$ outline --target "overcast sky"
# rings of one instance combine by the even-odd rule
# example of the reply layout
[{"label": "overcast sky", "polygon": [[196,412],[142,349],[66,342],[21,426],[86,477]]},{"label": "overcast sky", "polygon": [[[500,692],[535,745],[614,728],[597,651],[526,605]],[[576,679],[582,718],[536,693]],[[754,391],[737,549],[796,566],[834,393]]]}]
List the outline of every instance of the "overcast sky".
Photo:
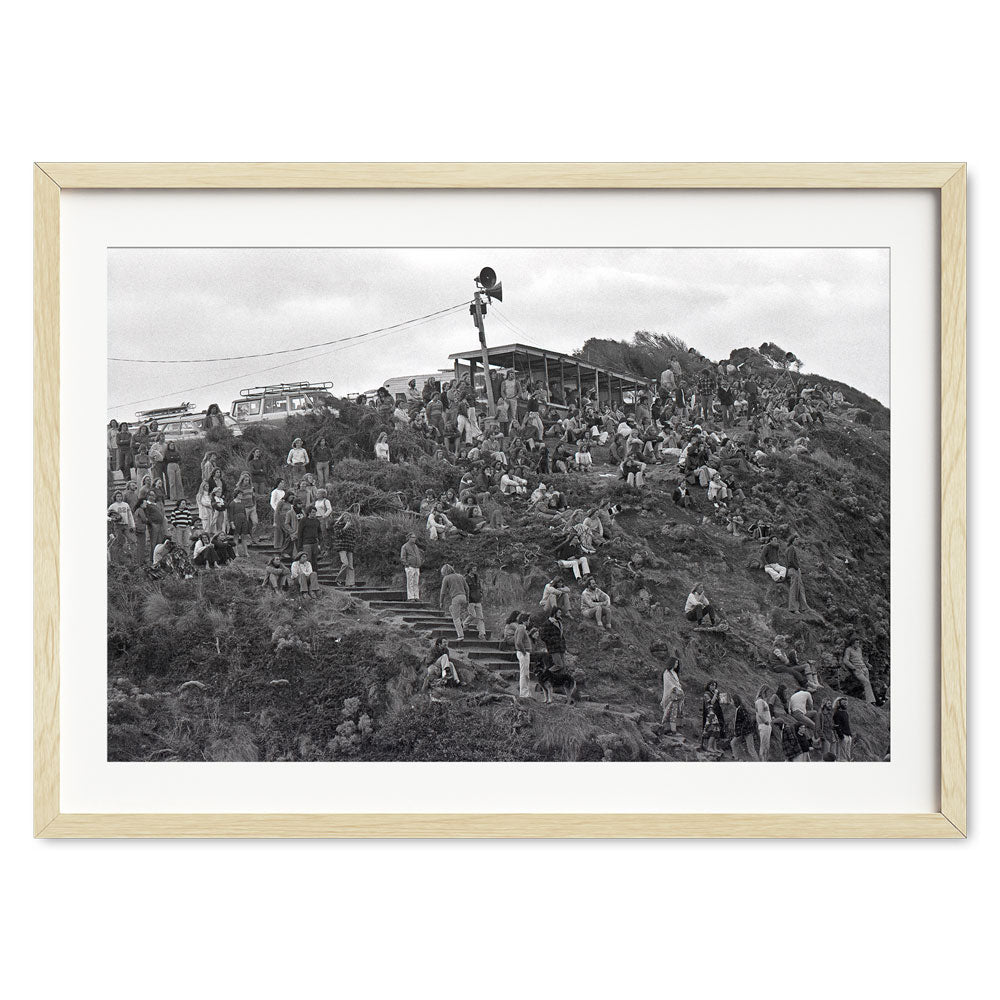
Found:
[{"label": "overcast sky", "polygon": [[[503,280],[505,301],[487,314],[487,341],[492,347],[519,341],[570,353],[590,337],[625,339],[638,329],[674,334],[715,360],[734,349],[771,340],[802,358],[805,370],[840,379],[889,404],[889,250],[877,249],[395,249],[111,249],[108,253],[109,357],[169,360],[255,354],[336,340],[419,317],[470,300],[479,268],[490,264]],[[292,355],[202,364],[108,363],[109,417],[130,418],[136,410],[190,400],[200,408],[217,401],[225,412],[243,387],[285,381],[330,380],[337,395],[373,388],[392,376],[429,373],[450,366],[447,355],[479,346],[471,316],[464,310],[412,328]]]}]

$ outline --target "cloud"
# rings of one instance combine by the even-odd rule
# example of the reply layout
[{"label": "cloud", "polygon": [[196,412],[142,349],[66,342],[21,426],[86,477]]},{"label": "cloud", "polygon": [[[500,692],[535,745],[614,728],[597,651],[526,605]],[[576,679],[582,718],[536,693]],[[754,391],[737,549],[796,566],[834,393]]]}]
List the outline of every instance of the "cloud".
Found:
[{"label": "cloud", "polygon": [[[258,353],[336,339],[407,320],[469,299],[474,277],[485,263],[494,267],[504,281],[505,303],[487,316],[487,339],[495,345],[524,339],[569,353],[591,335],[624,339],[640,328],[674,334],[715,359],[735,348],[773,340],[803,359],[806,369],[838,378],[889,403],[889,252],[881,249],[195,249],[115,249],[108,252],[109,356],[179,358]],[[187,400],[227,404],[243,387],[266,380],[330,379],[339,393],[368,389],[395,375],[447,368],[448,354],[475,348],[478,339],[470,316],[464,311],[419,327],[348,346],[318,360],[278,358],[204,365],[136,365],[109,362],[109,406],[117,417],[134,413],[133,401],[151,399],[147,406]],[[277,371],[249,374],[281,364]]]}]

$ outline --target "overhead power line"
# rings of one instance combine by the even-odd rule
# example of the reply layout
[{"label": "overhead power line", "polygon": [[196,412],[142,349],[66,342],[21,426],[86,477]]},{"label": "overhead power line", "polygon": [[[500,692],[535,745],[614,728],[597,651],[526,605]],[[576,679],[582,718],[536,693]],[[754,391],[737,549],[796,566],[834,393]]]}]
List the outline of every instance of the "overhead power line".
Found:
[{"label": "overhead power line", "polygon": [[402,329],[422,322],[449,314],[466,307],[469,303],[467,301],[453,306],[395,324],[358,334],[314,344],[253,354],[207,358],[163,359],[109,357],[109,361],[128,363],[157,364],[197,364],[262,358],[308,350],[361,339],[379,334]]},{"label": "overhead power line", "polygon": [[[234,375],[230,375],[218,380],[203,384],[168,390],[151,397],[120,403],[106,408],[108,412],[165,398],[167,396],[193,392],[276,371],[297,364],[323,358],[347,349],[352,345],[337,341],[342,345],[330,350],[307,356],[293,359],[274,366]],[[411,328],[431,322],[464,307],[468,303],[462,303],[457,306],[408,321],[407,328]],[[371,336],[373,340],[381,339],[399,331],[402,325],[398,324],[378,331],[369,331],[367,336]],[[344,338],[344,340],[355,340],[358,338]]]}]

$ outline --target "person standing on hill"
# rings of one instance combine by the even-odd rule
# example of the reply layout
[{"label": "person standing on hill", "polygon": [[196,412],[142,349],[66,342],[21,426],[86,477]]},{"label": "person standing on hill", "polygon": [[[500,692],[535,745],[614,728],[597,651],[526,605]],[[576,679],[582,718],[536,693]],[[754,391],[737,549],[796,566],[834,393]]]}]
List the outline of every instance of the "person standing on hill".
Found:
[{"label": "person standing on hill", "polygon": [[127,422],[123,421],[118,426],[116,437],[116,453],[117,466],[126,480],[134,478],[132,444],[133,439]]},{"label": "person standing on hill", "polygon": [[565,672],[565,658],[566,646],[562,614],[559,608],[553,608],[548,617],[539,630],[539,638],[545,645],[554,666],[561,672]]},{"label": "person standing on hill", "polygon": [[822,751],[825,758],[833,749],[836,739],[833,728],[833,704],[830,698],[824,698],[820,707],[818,719],[819,725],[819,736],[822,742]]},{"label": "person standing on hill", "polygon": [[282,556],[293,556],[298,529],[298,519],[297,514],[290,500],[292,495],[285,495],[279,502],[275,517],[275,547]]},{"label": "person standing on hill", "polygon": [[341,567],[336,580],[336,585],[341,585],[342,580],[347,587],[353,587],[355,583],[354,554],[356,542],[356,529],[350,514],[346,510],[339,517],[334,527],[333,548],[338,554],[341,563]]},{"label": "person standing on hill", "polygon": [[195,516],[189,501],[182,499],[177,502],[174,509],[168,517],[172,530],[174,540],[176,544],[187,556],[191,553],[191,536],[195,523]]},{"label": "person standing on hill", "polygon": [[326,489],[317,489],[317,496],[314,507],[320,528],[321,546],[325,552],[328,547],[328,533],[332,518],[333,509],[330,501]]},{"label": "person standing on hill", "polygon": [[718,684],[715,680],[710,680],[706,685],[702,700],[702,732],[700,748],[714,754],[719,752],[717,746],[718,739],[722,732],[722,718],[720,704],[720,695]]},{"label": "person standing on hill", "polygon": [[166,442],[163,460],[168,499],[179,501],[186,497],[181,471],[181,457],[174,441]]},{"label": "person standing on hill", "polygon": [[667,725],[670,732],[676,734],[678,721],[682,713],[684,698],[684,692],[679,676],[681,668],[680,660],[675,656],[671,656],[663,673],[663,688],[661,700],[662,716],[661,725]]},{"label": "person standing on hill", "polygon": [[285,496],[287,491],[286,486],[286,479],[279,478],[269,496],[269,503],[274,513],[275,522],[277,517],[277,511],[281,501]]},{"label": "person standing on hill", "polygon": [[864,660],[860,638],[854,634],[850,639],[844,654],[843,663],[845,667],[862,685],[866,702],[873,705],[876,701],[870,679],[869,669]]},{"label": "person standing on hill", "polygon": [[439,597],[439,607],[450,612],[459,642],[464,641],[464,623],[468,609],[469,597],[469,587],[464,577],[456,571],[451,564],[446,563],[440,570],[442,581]]},{"label": "person standing on hill", "polygon": [[286,463],[290,470],[290,481],[293,486],[297,486],[305,473],[309,460],[309,456],[307,451],[303,446],[302,438],[295,438],[286,459]]},{"label": "person standing on hill", "polygon": [[267,465],[259,448],[255,448],[251,453],[248,462],[248,468],[255,496],[260,497],[268,496],[270,492],[267,488]]},{"label": "person standing on hill", "polygon": [[837,740],[837,758],[852,761],[852,748],[853,736],[846,698],[840,697],[834,700],[832,722],[834,734]]},{"label": "person standing on hill", "polygon": [[332,458],[332,454],[331,450],[327,444],[325,437],[321,437],[313,448],[312,457],[316,472],[317,484],[319,488],[326,488],[329,478],[329,471]]},{"label": "person standing on hill", "polygon": [[163,505],[159,497],[159,491],[155,488],[145,499],[142,504],[146,519],[149,537],[150,553],[166,538],[167,524]]},{"label": "person standing on hill", "polygon": [[747,708],[739,694],[733,694],[733,702],[735,706],[734,735],[730,742],[731,751],[735,760],[737,744],[742,740],[750,757],[754,761],[759,761],[754,742],[754,734],[757,728],[756,713]]},{"label": "person standing on hill", "polygon": [[206,411],[206,415],[203,421],[203,429],[207,434],[216,433],[223,433],[227,430],[224,417],[218,404],[213,403],[208,406]]},{"label": "person standing on hill", "polygon": [[119,424],[117,420],[113,419],[108,422],[107,432],[108,472],[113,472],[118,470],[117,457],[117,439]]},{"label": "person standing on hill", "polygon": [[755,699],[755,717],[760,743],[759,759],[764,762],[768,761],[770,741],[772,730],[772,719],[768,697],[770,692],[766,686],[760,686]]},{"label": "person standing on hill", "polygon": [[407,601],[420,601],[420,569],[423,559],[423,554],[417,542],[417,537],[416,533],[411,532],[401,549],[400,558],[403,565],[406,581]]},{"label": "person standing on hill", "polygon": [[471,565],[467,568],[465,577],[468,590],[468,603],[467,612],[468,616],[464,623],[465,626],[475,625],[480,639],[486,639],[486,629],[483,608],[483,599],[482,586],[478,571],[478,566]]},{"label": "person standing on hill", "polygon": [[230,523],[238,510],[242,508],[247,524],[247,534],[250,541],[255,541],[255,535],[259,525],[259,519],[256,507],[255,491],[249,471],[240,475],[233,492],[233,496],[230,505]]},{"label": "person standing on hill", "polygon": [[169,493],[165,473],[165,464],[166,444],[162,432],[155,428],[155,421],[151,425],[149,449],[149,456],[151,463],[151,471],[155,485],[163,492],[165,497],[169,497]]},{"label": "person standing on hill", "polygon": [[794,613],[810,610],[807,602],[798,555],[796,547],[797,536],[793,535],[789,538],[784,557],[784,562],[786,569],[786,575],[789,584],[788,607],[789,612]]},{"label": "person standing on hill", "polygon": [[529,618],[527,614],[522,613],[518,615],[513,637],[513,643],[519,666],[519,699],[531,699],[530,682],[530,662],[533,645],[528,629]]},{"label": "person standing on hill", "polygon": [[382,431],[379,435],[374,446],[374,453],[376,461],[387,463],[390,461],[390,451],[387,432]]},{"label": "person standing on hill", "polygon": [[301,553],[306,556],[312,566],[318,569],[320,562],[320,551],[321,533],[320,524],[315,508],[311,506],[306,510],[305,515],[298,523],[298,546]]}]

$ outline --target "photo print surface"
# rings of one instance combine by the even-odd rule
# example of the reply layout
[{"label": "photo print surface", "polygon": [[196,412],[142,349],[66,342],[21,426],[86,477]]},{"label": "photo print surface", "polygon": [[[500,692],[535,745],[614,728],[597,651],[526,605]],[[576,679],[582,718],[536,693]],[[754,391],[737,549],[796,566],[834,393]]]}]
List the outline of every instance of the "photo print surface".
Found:
[{"label": "photo print surface", "polygon": [[113,248],[108,251],[107,538],[108,760],[133,762],[534,761],[849,763],[888,760],[890,743],[890,254],[883,248],[385,248]]}]

